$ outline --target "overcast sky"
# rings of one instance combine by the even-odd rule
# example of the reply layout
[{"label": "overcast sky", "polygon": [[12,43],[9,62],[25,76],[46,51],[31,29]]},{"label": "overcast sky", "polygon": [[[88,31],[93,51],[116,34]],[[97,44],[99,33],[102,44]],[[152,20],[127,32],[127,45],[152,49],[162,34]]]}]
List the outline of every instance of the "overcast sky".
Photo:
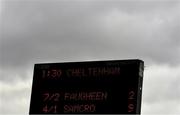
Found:
[{"label": "overcast sky", "polygon": [[94,60],[108,60],[135,59],[141,59],[145,61],[145,68],[143,89],[142,114],[180,114],[180,0],[0,0],[0,114],[28,114],[29,110],[30,98],[34,64],[44,62],[60,62]]}]

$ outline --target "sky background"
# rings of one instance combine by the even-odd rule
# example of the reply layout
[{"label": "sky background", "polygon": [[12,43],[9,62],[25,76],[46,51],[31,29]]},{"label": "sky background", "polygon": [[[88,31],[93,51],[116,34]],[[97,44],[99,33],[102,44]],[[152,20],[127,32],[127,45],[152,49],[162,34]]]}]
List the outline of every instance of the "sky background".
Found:
[{"label": "sky background", "polygon": [[138,59],[144,60],[145,64],[144,78],[142,100],[142,115],[153,114],[180,114],[180,30],[180,0],[0,0],[0,114],[28,114],[29,110],[33,73],[33,68],[35,63],[54,62],[84,61],[105,60]]}]

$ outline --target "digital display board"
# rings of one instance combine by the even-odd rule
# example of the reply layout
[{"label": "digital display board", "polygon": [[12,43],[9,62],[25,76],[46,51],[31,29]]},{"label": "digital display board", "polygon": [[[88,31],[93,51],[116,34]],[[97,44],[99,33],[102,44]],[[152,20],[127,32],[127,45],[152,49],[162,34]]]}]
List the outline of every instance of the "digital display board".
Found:
[{"label": "digital display board", "polygon": [[30,108],[29,114],[91,114],[140,114],[141,106],[142,85],[143,79],[143,74],[144,62],[141,60],[111,60],[107,61],[97,61],[75,62],[51,63],[35,64],[34,68],[34,72],[31,97]]}]

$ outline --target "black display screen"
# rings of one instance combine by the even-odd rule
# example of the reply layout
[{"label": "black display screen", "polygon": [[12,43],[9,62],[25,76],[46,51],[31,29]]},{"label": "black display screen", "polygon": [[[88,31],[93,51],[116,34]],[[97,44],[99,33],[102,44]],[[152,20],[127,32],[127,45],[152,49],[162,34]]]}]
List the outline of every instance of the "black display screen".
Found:
[{"label": "black display screen", "polygon": [[144,63],[140,60],[112,60],[108,61],[98,61],[76,62],[54,63],[35,64],[34,71],[32,90],[30,108],[30,114],[88,114],[136,114],[140,114],[141,104],[142,84]]}]

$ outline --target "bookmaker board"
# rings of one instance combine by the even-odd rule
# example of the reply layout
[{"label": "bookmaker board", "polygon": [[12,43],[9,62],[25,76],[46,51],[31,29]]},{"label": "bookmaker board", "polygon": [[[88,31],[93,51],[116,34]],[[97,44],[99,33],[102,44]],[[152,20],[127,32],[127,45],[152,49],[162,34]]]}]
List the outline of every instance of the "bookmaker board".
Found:
[{"label": "bookmaker board", "polygon": [[142,85],[143,79],[143,74],[144,62],[141,60],[136,59],[132,60],[119,60],[97,61],[71,62],[57,63],[49,63],[35,64],[34,69],[34,73],[33,80],[31,97],[30,108],[29,114],[140,114],[141,106]]}]

